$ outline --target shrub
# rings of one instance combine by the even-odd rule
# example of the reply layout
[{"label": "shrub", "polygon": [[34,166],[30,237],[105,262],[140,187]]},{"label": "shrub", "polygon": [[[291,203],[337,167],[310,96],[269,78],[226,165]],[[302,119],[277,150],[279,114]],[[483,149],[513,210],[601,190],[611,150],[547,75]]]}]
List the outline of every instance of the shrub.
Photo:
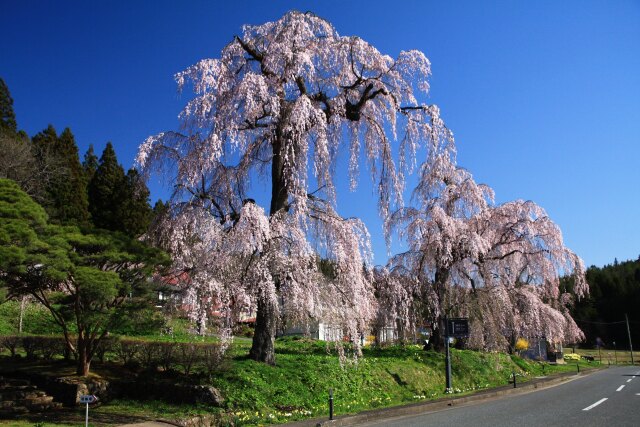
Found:
[{"label": "shrub", "polygon": [[515,344],[515,349],[516,351],[520,351],[527,350],[529,347],[529,343],[526,339],[522,338],[518,338]]},{"label": "shrub", "polygon": [[179,348],[180,352],[180,357],[179,364],[182,366],[184,374],[188,376],[190,373],[193,366],[201,357],[200,346],[194,343],[181,343]]},{"label": "shrub", "polygon": [[99,343],[96,349],[95,353],[101,363],[104,363],[106,353],[111,352],[115,352],[116,347],[118,339],[113,337],[109,336],[103,338]]},{"label": "shrub", "polygon": [[16,357],[16,352],[18,348],[21,344],[21,337],[14,335],[9,335],[0,337],[0,347],[5,348],[10,352],[11,357]]},{"label": "shrub", "polygon": [[130,366],[134,364],[139,357],[138,356],[140,351],[141,341],[127,340],[120,340],[115,344],[114,349],[115,353],[122,363],[126,366]]}]

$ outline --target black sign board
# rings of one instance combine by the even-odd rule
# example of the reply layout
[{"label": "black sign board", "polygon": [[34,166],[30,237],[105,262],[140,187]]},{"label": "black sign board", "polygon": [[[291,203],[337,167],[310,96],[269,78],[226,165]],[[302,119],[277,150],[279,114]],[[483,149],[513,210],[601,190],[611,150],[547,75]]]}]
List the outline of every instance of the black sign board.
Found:
[{"label": "black sign board", "polygon": [[469,336],[469,331],[468,318],[447,318],[446,333],[446,337],[463,338]]}]

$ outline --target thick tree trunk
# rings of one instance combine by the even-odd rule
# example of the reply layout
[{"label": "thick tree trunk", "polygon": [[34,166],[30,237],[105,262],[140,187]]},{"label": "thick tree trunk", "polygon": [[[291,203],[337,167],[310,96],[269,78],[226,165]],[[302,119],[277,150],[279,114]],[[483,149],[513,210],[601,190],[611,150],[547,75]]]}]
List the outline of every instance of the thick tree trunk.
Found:
[{"label": "thick tree trunk", "polygon": [[282,144],[279,142],[274,142],[273,147],[272,169],[271,173],[272,177],[272,188],[270,208],[270,215],[273,215],[280,210],[286,207],[288,196],[286,185],[284,178],[284,160],[282,151]]},{"label": "thick tree trunk", "polygon": [[[274,346],[277,324],[277,312],[276,302],[259,300],[257,305],[257,309],[255,329],[251,350],[249,355],[251,359],[271,365],[275,365],[275,351]],[[284,176],[283,142],[285,139],[278,129],[278,135],[273,143],[272,172],[272,190],[270,208],[270,216],[283,209],[285,209],[288,201],[288,193]]]},{"label": "thick tree trunk", "polygon": [[87,376],[89,373],[91,361],[91,356],[89,351],[87,342],[79,337],[77,347],[78,355],[76,371],[76,374],[80,376]]},{"label": "thick tree trunk", "polygon": [[277,311],[274,302],[270,301],[258,301],[256,322],[254,335],[252,343],[252,347],[249,355],[251,359],[271,365],[275,365],[275,351],[274,346],[276,330],[276,315]]},{"label": "thick tree trunk", "polygon": [[433,329],[432,334],[430,341],[432,345],[433,350],[440,352],[443,352],[445,348],[444,319],[442,316],[439,316],[433,325]]}]

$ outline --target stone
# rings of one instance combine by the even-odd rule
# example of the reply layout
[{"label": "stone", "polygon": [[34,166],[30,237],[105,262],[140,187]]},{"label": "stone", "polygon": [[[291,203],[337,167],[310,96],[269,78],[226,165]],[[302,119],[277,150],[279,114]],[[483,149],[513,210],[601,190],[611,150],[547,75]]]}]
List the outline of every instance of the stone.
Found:
[{"label": "stone", "polygon": [[196,403],[201,403],[215,406],[220,408],[224,403],[224,399],[222,395],[219,390],[214,387],[210,386],[202,385],[193,386],[193,397]]}]

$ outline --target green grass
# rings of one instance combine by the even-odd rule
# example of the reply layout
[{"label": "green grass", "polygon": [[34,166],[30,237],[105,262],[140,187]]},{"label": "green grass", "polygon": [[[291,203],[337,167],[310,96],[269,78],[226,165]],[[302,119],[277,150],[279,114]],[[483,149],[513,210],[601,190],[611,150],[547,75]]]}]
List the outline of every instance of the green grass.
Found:
[{"label": "green grass", "polygon": [[[200,377],[199,382],[213,385],[221,391],[226,400],[223,408],[213,409],[207,406],[175,405],[154,401],[113,400],[91,410],[97,419],[104,420],[95,425],[109,425],[110,420],[125,417],[174,420],[189,418],[196,415],[213,417],[239,425],[257,425],[328,415],[328,390],[333,389],[335,415],[348,414],[370,409],[417,402],[445,396],[444,355],[436,352],[426,352],[417,346],[364,349],[364,357],[357,360],[349,359],[342,366],[333,346],[326,343],[299,338],[288,337],[276,340],[276,367],[255,362],[246,356],[252,341],[245,339],[237,339],[229,350],[224,369],[212,378]],[[467,350],[452,350],[453,387],[456,394],[465,394],[484,389],[507,384],[514,370],[519,376],[518,381],[526,381],[536,376],[575,369],[575,365],[548,365],[498,353],[484,353]],[[65,371],[60,361],[30,365],[27,369],[72,376],[72,367]],[[102,367],[96,363],[93,367],[94,374],[113,379],[118,371],[101,371]]]},{"label": "green grass", "polygon": [[[276,341],[276,366],[268,366],[251,360],[244,356],[248,351],[248,342],[237,343],[231,351],[234,356],[229,363],[228,369],[212,380],[212,385],[221,390],[226,399],[226,412],[232,414],[242,423],[252,424],[268,422],[280,422],[312,416],[326,416],[329,389],[333,390],[335,415],[351,413],[374,408],[410,403],[444,396],[444,355],[434,352],[426,352],[415,346],[380,349],[365,349],[363,358],[341,365],[338,357],[327,350],[326,343],[301,339],[287,338]],[[464,394],[483,389],[507,384],[514,370],[519,374],[519,381],[525,381],[535,376],[562,371],[575,370],[575,366],[542,364],[499,353],[483,353],[466,350],[452,350],[452,368],[454,392]]]},{"label": "green grass", "polygon": [[[61,329],[54,321],[49,311],[44,307],[37,303],[30,302],[25,304],[25,308],[23,316],[23,333],[32,334],[57,334],[61,333]],[[20,301],[9,300],[0,303],[0,335],[9,335],[18,334],[19,330]]]},{"label": "green grass", "polygon": [[[364,357],[356,361],[350,358],[342,365],[332,344],[287,336],[276,341],[276,366],[269,366],[247,359],[251,339],[237,337],[227,353],[227,360],[219,373],[209,380],[204,374],[194,380],[217,387],[226,399],[225,408],[213,409],[202,406],[172,405],[156,401],[141,402],[128,400],[117,400],[106,403],[94,409],[96,415],[105,420],[101,425],[109,425],[109,420],[119,414],[142,418],[178,419],[207,414],[231,421],[238,425],[253,425],[328,415],[328,390],[333,389],[335,415],[360,412],[364,410],[429,400],[444,397],[444,354],[426,351],[417,346],[364,349]],[[518,381],[526,381],[533,377],[576,368],[575,364],[565,365],[548,365],[498,353],[484,353],[466,350],[452,350],[453,389],[456,394],[467,394],[475,391],[507,384],[514,370],[519,376]],[[169,319],[163,332],[150,332],[137,337],[148,340],[186,342],[195,340],[188,330],[190,324],[182,319]],[[24,327],[26,333],[55,333],[57,328],[44,308],[32,303],[27,306]],[[17,332],[18,301],[0,304],[0,333],[13,334]],[[34,363],[26,368],[57,375],[73,375],[73,366],[64,366],[64,361]],[[95,363],[91,366],[93,374],[107,378],[116,378],[120,372]],[[197,338],[197,340],[215,341],[215,338]]]}]

